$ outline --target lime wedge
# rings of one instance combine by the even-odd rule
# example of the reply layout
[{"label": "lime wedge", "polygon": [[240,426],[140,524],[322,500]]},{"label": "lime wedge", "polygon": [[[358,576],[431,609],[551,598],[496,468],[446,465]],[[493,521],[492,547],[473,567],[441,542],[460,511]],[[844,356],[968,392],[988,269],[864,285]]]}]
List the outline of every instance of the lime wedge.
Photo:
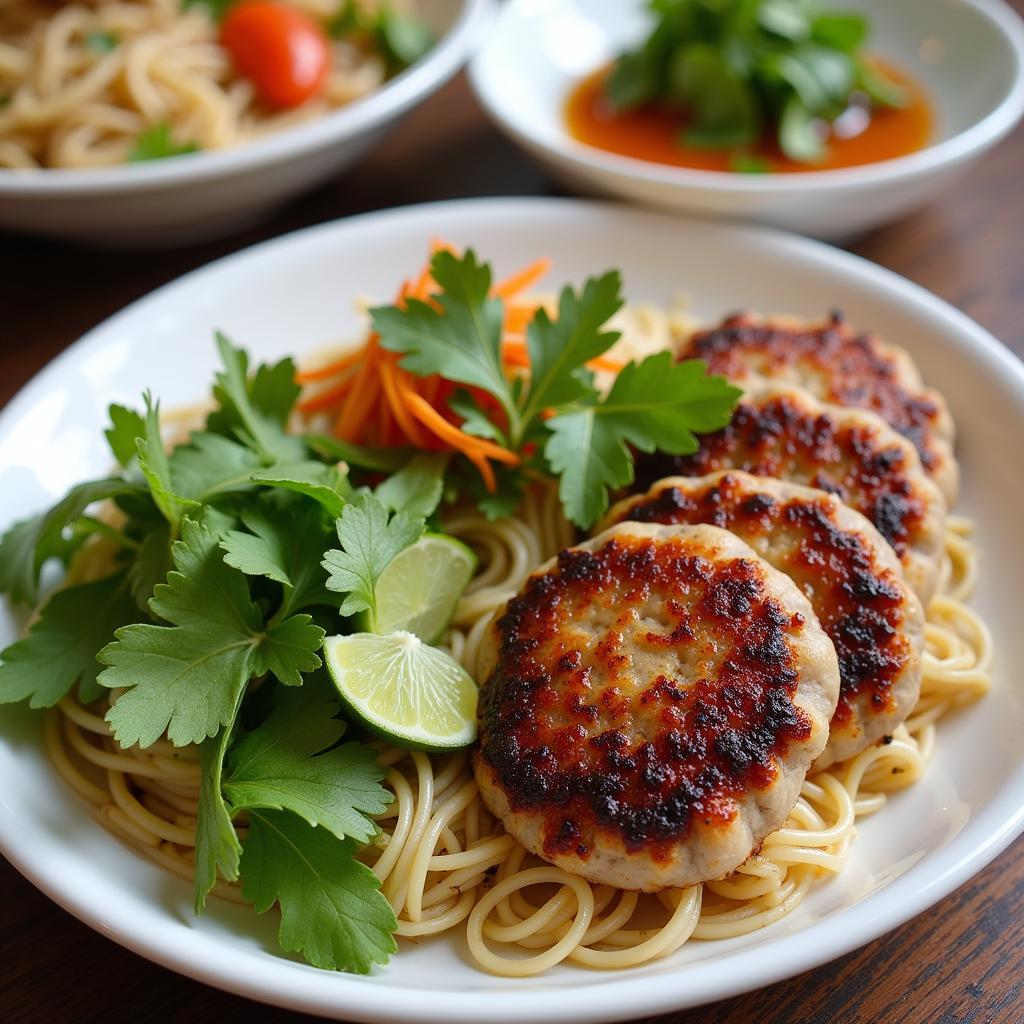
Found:
[{"label": "lime wedge", "polygon": [[376,614],[365,612],[359,625],[366,631],[383,634],[405,631],[413,633],[428,643],[434,643],[440,638],[451,618],[461,595],[476,568],[477,558],[466,545],[455,539],[441,534],[427,533],[414,544],[399,553],[387,566],[379,578],[375,588]]},{"label": "lime wedge", "polygon": [[476,737],[477,686],[471,676],[450,655],[425,643],[411,632],[401,631],[384,635],[365,633],[329,637],[323,645],[324,659],[338,693],[351,714],[370,730],[398,745],[432,751],[448,750],[469,745]]}]

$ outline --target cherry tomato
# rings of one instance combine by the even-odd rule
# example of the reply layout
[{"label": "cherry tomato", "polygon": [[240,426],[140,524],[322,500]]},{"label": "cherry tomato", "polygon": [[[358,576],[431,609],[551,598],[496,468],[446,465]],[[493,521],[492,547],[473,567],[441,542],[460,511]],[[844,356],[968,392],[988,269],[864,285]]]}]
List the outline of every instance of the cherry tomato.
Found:
[{"label": "cherry tomato", "polygon": [[252,81],[261,99],[275,108],[293,108],[303,103],[322,90],[329,68],[330,54],[328,40],[322,27],[300,11],[273,0],[244,0],[230,8],[222,24],[221,41],[230,54],[238,72]]}]

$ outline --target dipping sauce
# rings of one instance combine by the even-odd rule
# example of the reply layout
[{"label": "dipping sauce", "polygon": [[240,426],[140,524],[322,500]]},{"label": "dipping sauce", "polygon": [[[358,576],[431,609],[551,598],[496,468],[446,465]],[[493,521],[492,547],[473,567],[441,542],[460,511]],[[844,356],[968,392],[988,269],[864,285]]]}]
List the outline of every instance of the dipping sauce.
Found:
[{"label": "dipping sauce", "polygon": [[[579,141],[602,150],[660,164],[716,171],[736,171],[734,151],[689,146],[682,137],[686,126],[685,114],[652,105],[617,114],[604,93],[604,83],[612,68],[604,67],[583,79],[571,92],[564,110],[569,133]],[[876,64],[890,79],[907,91],[908,104],[901,108],[873,108],[863,129],[848,137],[828,136],[826,158],[812,164],[793,161],[782,154],[772,133],[742,153],[769,171],[786,173],[816,171],[863,165],[898,157],[920,150],[931,141],[934,123],[931,105],[921,85],[890,65],[876,60]],[[850,109],[843,116],[852,130],[856,131],[858,110]]]}]

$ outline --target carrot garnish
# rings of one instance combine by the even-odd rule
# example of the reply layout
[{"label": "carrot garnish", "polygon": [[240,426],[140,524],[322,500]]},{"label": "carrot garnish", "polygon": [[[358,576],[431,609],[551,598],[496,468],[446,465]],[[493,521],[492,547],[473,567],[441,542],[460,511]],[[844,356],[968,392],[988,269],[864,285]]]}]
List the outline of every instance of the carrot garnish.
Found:
[{"label": "carrot garnish", "polygon": [[546,258],[542,258],[530,265],[493,286],[491,293],[493,297],[505,299],[511,298],[535,283],[549,272],[551,261]]}]

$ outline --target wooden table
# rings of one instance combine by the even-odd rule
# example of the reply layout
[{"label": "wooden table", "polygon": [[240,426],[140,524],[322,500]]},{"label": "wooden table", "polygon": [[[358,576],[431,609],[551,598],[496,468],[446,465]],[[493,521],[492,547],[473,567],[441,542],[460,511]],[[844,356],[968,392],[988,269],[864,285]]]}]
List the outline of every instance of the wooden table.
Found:
[{"label": "wooden table", "polygon": [[[155,287],[217,257],[281,233],[361,211],[437,199],[478,195],[559,194],[559,189],[490,126],[459,79],[413,115],[354,172],[298,202],[259,229],[213,244],[143,255],[95,253],[52,243],[0,237],[0,405],[4,404],[31,375],[87,329]],[[857,952],[811,972],[748,996],[658,1019],[660,1024],[875,1024],[1018,1024],[1024,1017],[1024,839],[969,884],[914,921]],[[67,916],[0,860],[0,1020],[12,1024],[82,1024],[87,1021],[252,1024],[299,1019],[296,1015],[257,1005],[176,976],[129,953]],[[966,311],[1024,356],[1024,132],[1018,132],[956,188],[917,214],[858,241],[853,250],[916,281]]]}]

